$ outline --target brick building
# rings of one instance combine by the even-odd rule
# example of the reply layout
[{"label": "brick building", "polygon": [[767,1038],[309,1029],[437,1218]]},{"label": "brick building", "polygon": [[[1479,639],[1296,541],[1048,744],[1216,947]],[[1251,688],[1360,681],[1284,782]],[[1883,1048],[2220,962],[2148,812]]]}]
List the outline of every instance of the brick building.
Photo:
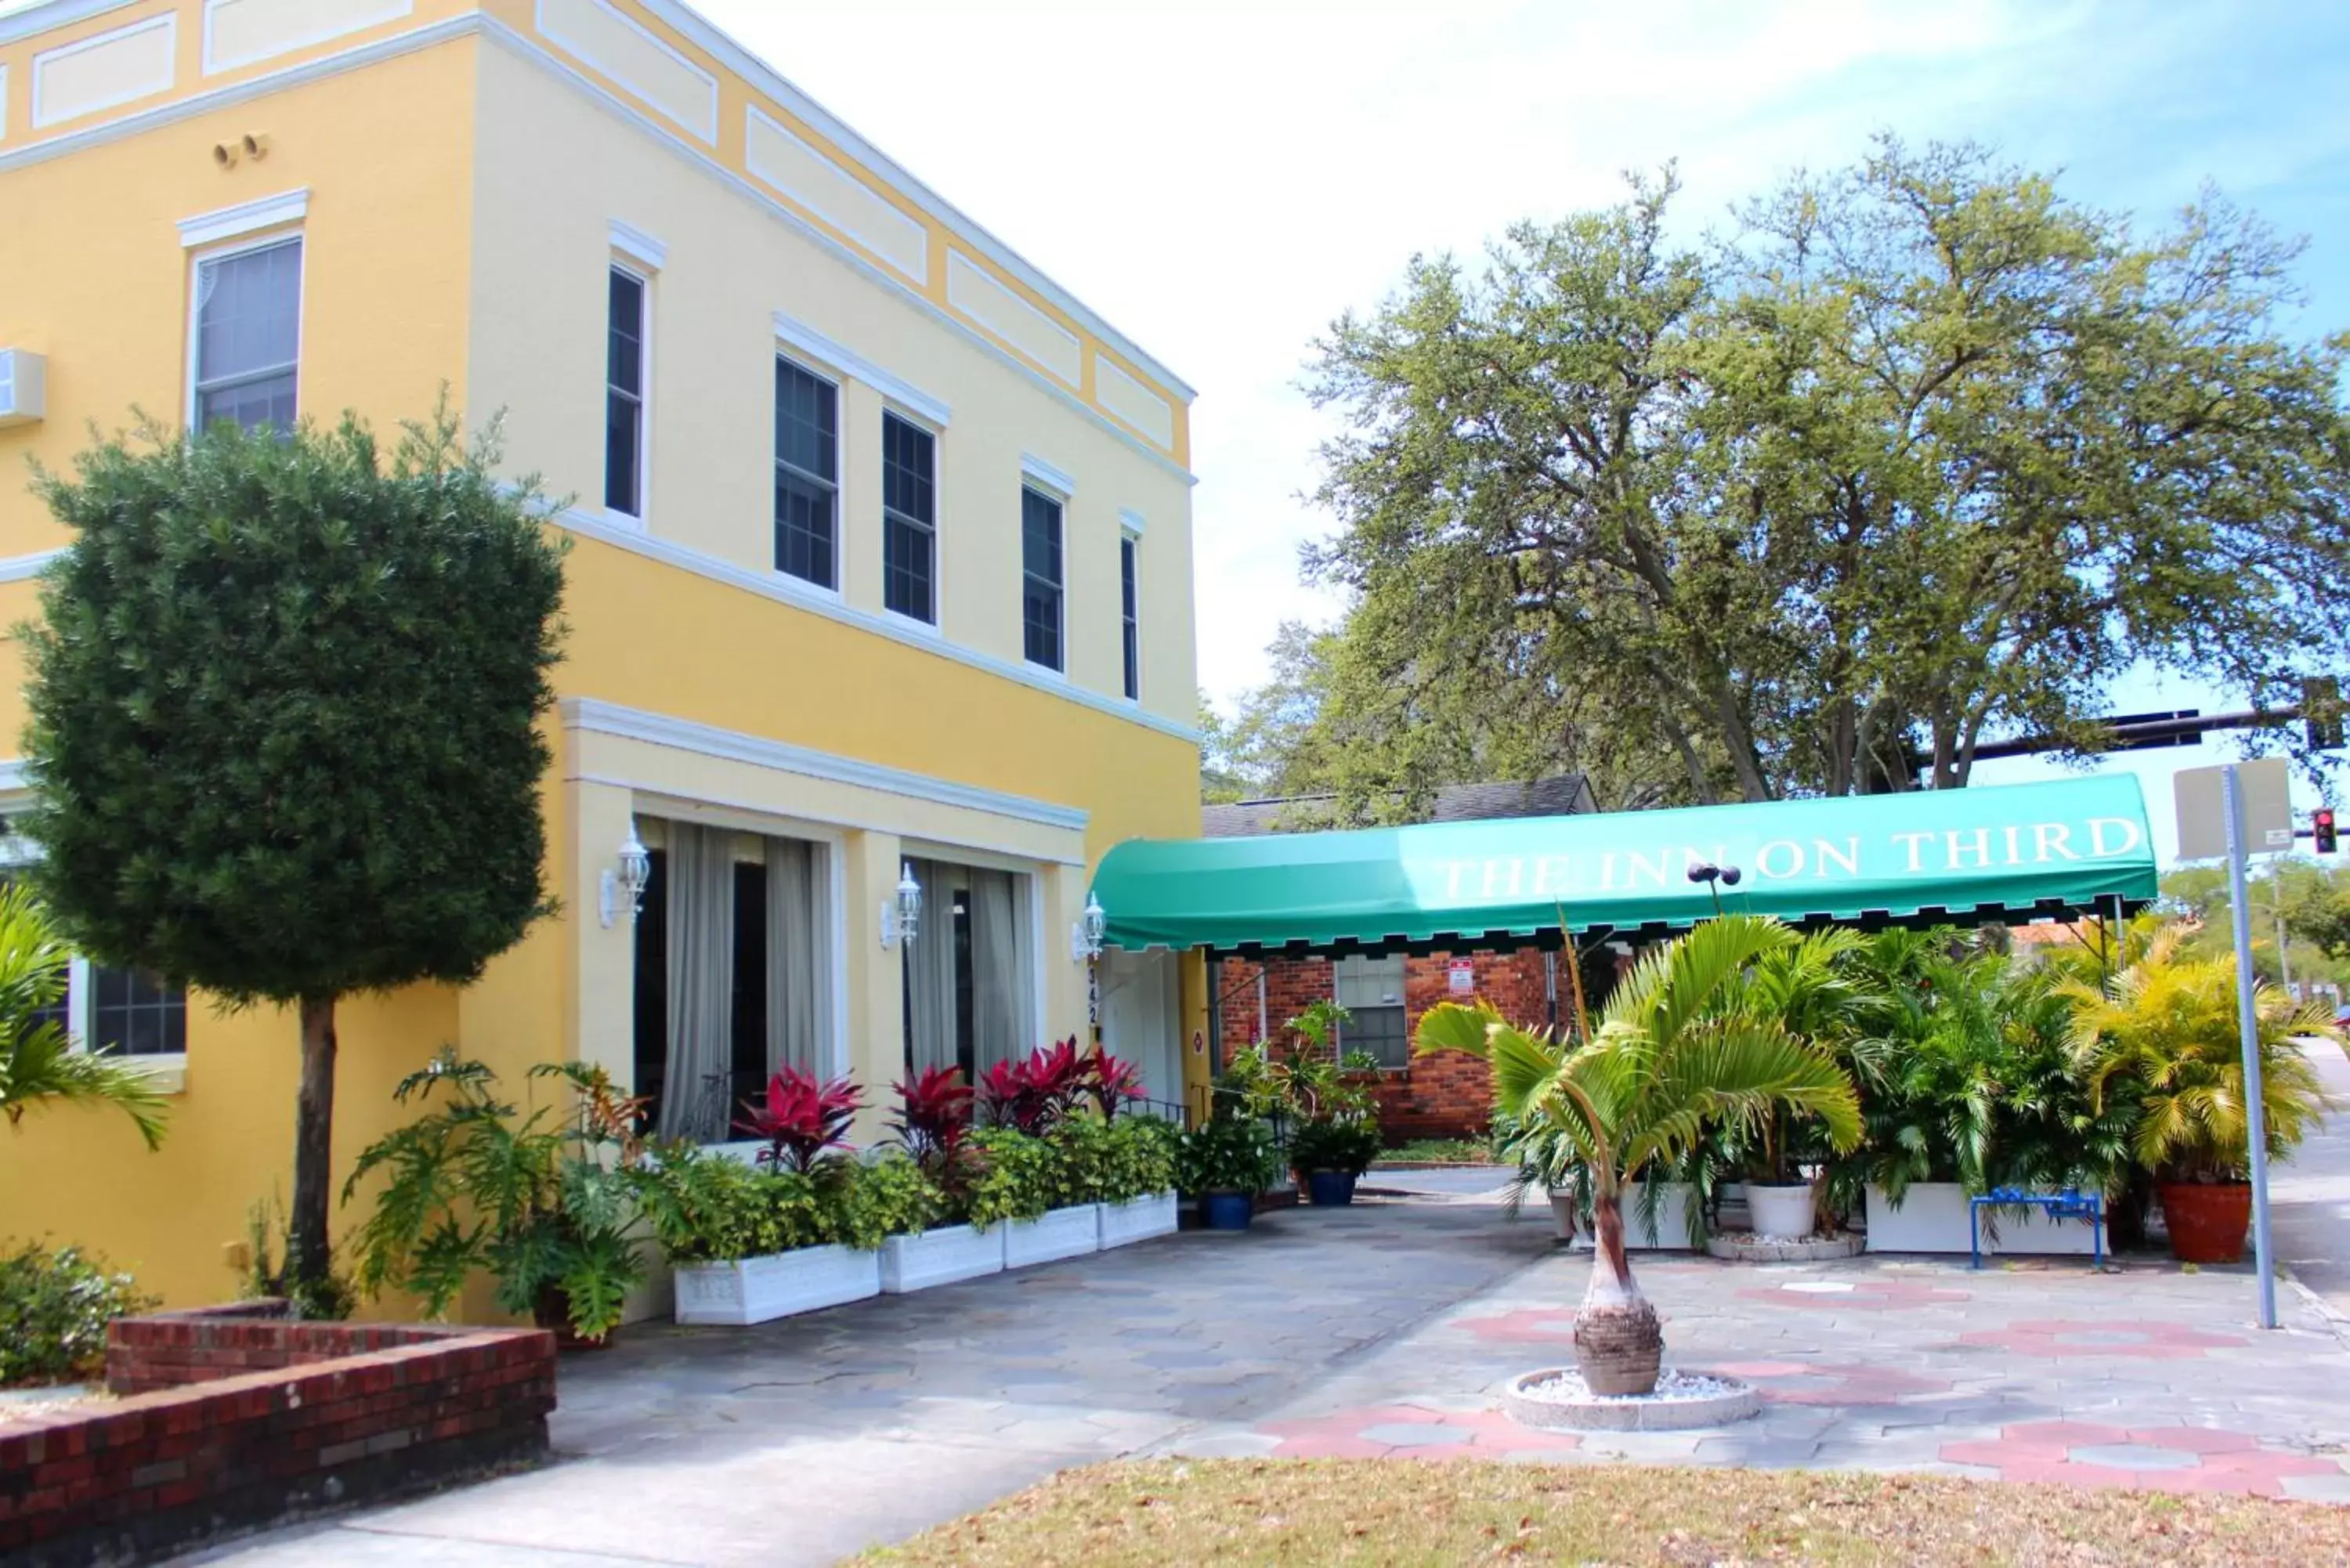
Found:
[{"label": "brick building", "polygon": [[[1410,1037],[1421,1013],[1445,999],[1482,996],[1514,1021],[1556,1023],[1565,978],[1555,950],[1529,944],[1522,948],[1333,958],[1316,955],[1222,959],[1215,968],[1216,1002],[1211,1012],[1217,1064],[1253,1042],[1284,1039],[1283,1024],[1316,1001],[1336,1000],[1353,1015],[1343,1032],[1342,1049],[1367,1051],[1381,1062],[1378,1094],[1383,1127],[1391,1139],[1472,1136],[1482,1132],[1492,1110],[1488,1070],[1482,1063],[1458,1054],[1413,1059]],[[1579,775],[1528,783],[1447,786],[1437,793],[1425,822],[1460,822],[1577,815],[1596,809],[1589,787]],[[1214,838],[1301,831],[1319,826],[1326,801],[1316,796],[1209,805],[1202,812],[1202,836]]]}]

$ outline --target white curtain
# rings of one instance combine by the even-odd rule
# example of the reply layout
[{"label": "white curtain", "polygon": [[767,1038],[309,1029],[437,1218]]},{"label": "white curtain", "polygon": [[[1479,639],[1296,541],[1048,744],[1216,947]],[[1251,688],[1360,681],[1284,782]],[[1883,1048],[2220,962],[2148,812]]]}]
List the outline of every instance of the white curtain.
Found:
[{"label": "white curtain", "polygon": [[922,907],[916,940],[901,945],[906,971],[906,991],[912,1041],[912,1068],[917,1072],[935,1066],[957,1065],[956,972],[953,912],[955,868],[935,861],[914,860],[910,863],[915,879],[922,890]]},{"label": "white curtain", "polygon": [[771,836],[765,839],[767,940],[766,950],[766,1061],[770,1074],[787,1066],[821,1076],[827,1075],[823,1029],[827,1011],[829,932],[823,893],[826,867],[821,846],[804,840]]},{"label": "white curtain", "polygon": [[668,977],[667,1055],[659,1127],[661,1136],[712,1141],[724,1137],[730,1121],[734,942],[734,873],[730,833],[672,822],[668,825],[667,966]]},{"label": "white curtain", "polygon": [[1035,1039],[1029,974],[1030,927],[1024,877],[1003,871],[974,869],[970,872],[975,1066],[982,1075],[999,1062],[1024,1058],[1042,1043]]}]

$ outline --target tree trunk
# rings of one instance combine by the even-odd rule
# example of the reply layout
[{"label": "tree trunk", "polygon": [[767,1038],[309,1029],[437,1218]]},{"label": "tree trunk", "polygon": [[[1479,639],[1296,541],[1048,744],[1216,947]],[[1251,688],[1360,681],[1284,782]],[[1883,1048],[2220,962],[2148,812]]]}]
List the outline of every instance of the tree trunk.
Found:
[{"label": "tree trunk", "polygon": [[299,1005],[302,1042],[302,1070],[297,1102],[294,1184],[285,1273],[288,1284],[323,1285],[330,1275],[331,1251],[328,1235],[332,1183],[331,1143],[337,1045],[334,995],[305,996]]},{"label": "tree trunk", "polygon": [[1661,1326],[1654,1310],[1633,1281],[1627,1254],[1618,1189],[1595,1192],[1593,1212],[1596,1243],[1590,1283],[1575,1321],[1574,1336],[1578,1365],[1589,1391],[1601,1395],[1645,1395],[1654,1391],[1662,1357]]}]

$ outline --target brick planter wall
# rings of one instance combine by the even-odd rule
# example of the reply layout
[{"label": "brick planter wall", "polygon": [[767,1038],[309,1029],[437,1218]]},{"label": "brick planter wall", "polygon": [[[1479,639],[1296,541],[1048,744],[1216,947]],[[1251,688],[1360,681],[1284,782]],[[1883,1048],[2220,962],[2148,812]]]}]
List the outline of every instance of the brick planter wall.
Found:
[{"label": "brick planter wall", "polygon": [[392,1496],[545,1457],[555,1396],[555,1342],[546,1331],[301,1322],[285,1318],[282,1303],[249,1303],[116,1322],[109,1330],[108,1386],[128,1396],[118,1403],[0,1425],[0,1559],[46,1568],[161,1556],[213,1536],[334,1505]]}]

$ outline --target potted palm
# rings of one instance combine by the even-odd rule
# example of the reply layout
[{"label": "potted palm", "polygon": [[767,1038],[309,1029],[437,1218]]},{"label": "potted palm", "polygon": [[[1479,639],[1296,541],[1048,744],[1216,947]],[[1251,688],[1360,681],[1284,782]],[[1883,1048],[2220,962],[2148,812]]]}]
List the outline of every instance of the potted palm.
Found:
[{"label": "potted palm", "polygon": [[1521,1125],[1551,1127],[1571,1144],[1591,1183],[1596,1244],[1590,1282],[1574,1328],[1578,1365],[1591,1393],[1641,1396],[1654,1390],[1661,1361],[1662,1334],[1657,1314],[1632,1278],[1620,1203],[1628,1184],[1684,1160],[1716,1124],[1752,1127],[1762,1115],[1780,1107],[1819,1117],[1833,1146],[1849,1149],[1861,1133],[1853,1085],[1831,1058],[1773,1020],[1745,1017],[1725,1004],[1758,960],[1798,940],[1778,920],[1743,915],[1718,918],[1644,958],[1614,991],[1594,1029],[1575,979],[1575,1037],[1513,1026],[1488,1004],[1443,1003],[1424,1014],[1416,1035],[1419,1051],[1463,1050],[1490,1062],[1497,1109]]},{"label": "potted palm", "polygon": [[[2193,958],[2180,952],[2189,929],[2174,924],[2156,932],[2138,958],[2116,975],[2108,992],[2076,979],[2064,988],[2074,1006],[2072,1043],[2077,1070],[2098,1106],[2116,1094],[2135,1094],[2138,1114],[2133,1143],[2137,1161],[2152,1175],[2175,1256],[2187,1262],[2231,1263],[2241,1258],[2251,1215],[2250,1145],[2234,957]],[[2303,1139],[2317,1115],[2334,1105],[2293,1041],[2296,1035],[2341,1042],[2343,1037],[2323,1005],[2303,1004],[2262,983],[2253,992],[2268,1155],[2283,1158]]]}]

